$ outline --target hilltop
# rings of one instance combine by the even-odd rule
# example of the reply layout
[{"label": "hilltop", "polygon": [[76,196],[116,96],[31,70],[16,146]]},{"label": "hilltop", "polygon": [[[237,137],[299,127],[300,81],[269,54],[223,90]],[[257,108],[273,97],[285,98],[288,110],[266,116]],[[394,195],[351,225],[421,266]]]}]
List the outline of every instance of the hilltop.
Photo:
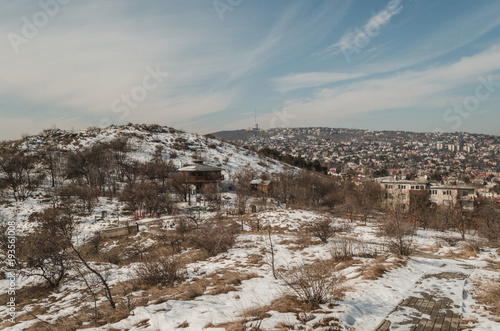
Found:
[{"label": "hilltop", "polygon": [[57,129],[47,129],[37,135],[25,137],[19,140],[3,142],[3,146],[15,146],[19,150],[35,152],[50,148],[65,152],[88,148],[100,143],[107,143],[117,140],[127,141],[131,149],[130,156],[133,160],[144,161],[151,159],[157,149],[161,148],[164,156],[173,162],[176,167],[180,167],[200,158],[209,164],[222,167],[226,175],[230,178],[230,174],[240,167],[251,165],[258,172],[275,172],[283,169],[283,165],[271,159],[261,157],[256,153],[239,146],[213,138],[189,133],[170,127],[155,125],[137,124],[120,126],[110,126],[106,128],[90,128],[86,130],[72,131]]}]

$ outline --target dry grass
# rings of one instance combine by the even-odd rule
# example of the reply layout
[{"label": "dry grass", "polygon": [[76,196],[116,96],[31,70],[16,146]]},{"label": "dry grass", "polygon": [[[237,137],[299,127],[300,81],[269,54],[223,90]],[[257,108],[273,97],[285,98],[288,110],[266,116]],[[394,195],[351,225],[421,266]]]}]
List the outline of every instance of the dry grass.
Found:
[{"label": "dry grass", "polygon": [[[229,331],[243,331],[247,330],[246,323],[252,322],[252,326],[257,327],[260,325],[260,321],[264,319],[272,316],[268,311],[276,311],[282,313],[298,313],[304,311],[310,311],[317,307],[312,306],[292,295],[286,295],[272,301],[270,305],[260,307],[246,310],[240,315],[241,319],[236,321],[216,325],[212,324],[205,325],[205,328],[223,328]],[[276,326],[279,330],[289,330],[288,325],[282,324],[284,325]]]},{"label": "dry grass", "polygon": [[[393,254],[389,256],[380,256],[376,258],[373,262],[366,266],[362,268],[362,278],[369,280],[375,280],[381,277],[390,270],[395,269],[402,267],[406,265],[409,259],[394,256]],[[390,257],[394,257],[392,261],[387,261]]]},{"label": "dry grass", "polygon": [[496,318],[496,320],[500,321],[500,280],[489,280],[491,281],[479,283],[477,287],[475,298],[479,304],[486,305],[489,310],[493,313]]},{"label": "dry grass", "polygon": [[182,323],[177,326],[177,328],[187,328],[189,327],[189,323],[186,321]]},{"label": "dry grass", "polygon": [[456,258],[465,259],[469,259],[473,257],[476,257],[481,248],[480,243],[475,241],[470,241],[457,253],[452,253],[452,257]]},{"label": "dry grass", "polygon": [[207,295],[215,295],[227,293],[231,291],[236,291],[242,283],[242,281],[247,280],[254,278],[259,277],[258,275],[253,273],[247,274],[239,272],[227,271],[220,276],[217,274],[210,276],[207,278],[210,282],[210,286],[214,286],[207,293]]},{"label": "dry grass", "polygon": [[364,270],[363,275],[363,279],[371,280],[375,280],[381,277],[387,272],[389,268],[385,265],[380,263],[377,263],[372,265],[365,269]]},{"label": "dry grass", "polygon": [[256,308],[245,311],[241,316],[260,316],[270,311],[276,311],[280,313],[295,313],[305,311],[309,311],[314,309],[317,307],[312,306],[304,301],[299,299],[295,296],[291,295],[285,295],[272,301],[269,305]]},{"label": "dry grass", "polygon": [[[130,282],[121,283],[112,288],[112,293],[116,303],[116,309],[112,309],[109,305],[107,301],[99,305],[97,309],[97,319],[95,319],[93,308],[91,302],[86,302],[89,304],[80,306],[78,312],[67,316],[62,316],[58,319],[44,322],[39,321],[26,330],[74,330],[81,329],[84,323],[91,323],[84,326],[87,327],[96,327],[117,322],[129,316],[131,310],[138,306],[142,306],[148,303],[147,293],[142,293],[143,297],[135,297],[127,295],[121,295],[124,293],[128,294],[138,289],[134,282]],[[41,302],[33,307],[32,314],[38,316],[43,315],[46,311],[47,302]],[[16,321],[28,320],[36,318],[30,315],[22,315]],[[39,319],[43,320],[43,317]]]},{"label": "dry grass", "polygon": [[298,232],[295,236],[287,239],[283,239],[279,241],[279,245],[287,246],[287,250],[288,249],[292,251],[301,251],[310,246],[319,244],[320,242],[321,241],[317,240],[305,232]]},{"label": "dry grass", "polygon": [[486,258],[482,260],[488,263],[488,266],[487,264],[486,269],[494,271],[500,271],[500,261],[493,260],[491,259]]},{"label": "dry grass", "polygon": [[226,330],[227,331],[243,331],[247,330],[245,325],[246,321],[242,320],[240,321],[236,321],[220,324],[214,324],[210,323],[205,326],[206,329],[215,328],[222,328]]},{"label": "dry grass", "polygon": [[192,282],[179,284],[174,287],[156,286],[149,286],[145,284],[140,284],[135,287],[135,290],[143,290],[143,296],[157,299],[153,302],[156,304],[169,300],[181,300],[188,301],[205,294],[210,295],[215,295],[227,293],[233,291],[237,291],[243,281],[258,277],[258,275],[253,273],[244,273],[236,271],[225,270],[218,273],[220,274],[214,274],[206,275],[203,277],[195,279]]},{"label": "dry grass", "polygon": [[[39,300],[47,298],[52,292],[52,289],[44,285],[34,285],[30,286],[26,286],[16,291],[16,305],[18,309],[30,303],[34,300]],[[5,293],[0,296],[0,302],[8,302],[10,299],[10,295],[7,294],[9,293]]]},{"label": "dry grass", "polygon": [[263,260],[264,256],[261,254],[252,254],[247,256],[247,264],[255,266],[261,266],[265,264],[265,261]]}]

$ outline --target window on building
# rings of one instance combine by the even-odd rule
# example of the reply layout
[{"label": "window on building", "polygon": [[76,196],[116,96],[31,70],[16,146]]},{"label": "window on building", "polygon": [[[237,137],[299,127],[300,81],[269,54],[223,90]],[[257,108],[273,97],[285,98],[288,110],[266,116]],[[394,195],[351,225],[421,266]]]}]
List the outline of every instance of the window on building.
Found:
[{"label": "window on building", "polygon": [[406,188],[406,185],[400,185],[402,184],[398,185],[398,189],[403,190],[407,189]]},{"label": "window on building", "polygon": [[437,190],[433,189],[431,191],[431,195],[437,195]]}]

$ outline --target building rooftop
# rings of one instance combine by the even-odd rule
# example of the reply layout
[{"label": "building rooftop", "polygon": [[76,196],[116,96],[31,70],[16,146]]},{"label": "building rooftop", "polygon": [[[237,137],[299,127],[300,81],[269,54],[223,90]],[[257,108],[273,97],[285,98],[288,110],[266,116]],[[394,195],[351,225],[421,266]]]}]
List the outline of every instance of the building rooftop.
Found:
[{"label": "building rooftop", "polygon": [[204,171],[222,171],[223,169],[221,168],[208,165],[202,163],[204,162],[201,161],[194,161],[193,164],[189,164],[184,166],[179,169],[179,171],[187,172]]}]

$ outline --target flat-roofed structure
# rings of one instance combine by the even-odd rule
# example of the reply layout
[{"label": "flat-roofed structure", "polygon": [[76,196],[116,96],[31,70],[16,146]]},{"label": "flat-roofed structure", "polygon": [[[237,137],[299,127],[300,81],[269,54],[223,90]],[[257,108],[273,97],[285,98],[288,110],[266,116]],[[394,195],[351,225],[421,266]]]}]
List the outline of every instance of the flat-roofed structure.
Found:
[{"label": "flat-roofed structure", "polygon": [[441,206],[452,206],[458,203],[466,210],[474,210],[474,203],[476,195],[474,187],[464,186],[438,185],[440,186],[430,186],[430,201],[435,204]]},{"label": "flat-roofed structure", "polygon": [[403,206],[403,209],[407,209],[412,202],[412,198],[419,196],[425,196],[427,192],[427,187],[426,183],[418,181],[413,181],[391,180],[385,179],[379,182],[382,187],[386,192],[386,203],[391,204],[397,203]]}]

